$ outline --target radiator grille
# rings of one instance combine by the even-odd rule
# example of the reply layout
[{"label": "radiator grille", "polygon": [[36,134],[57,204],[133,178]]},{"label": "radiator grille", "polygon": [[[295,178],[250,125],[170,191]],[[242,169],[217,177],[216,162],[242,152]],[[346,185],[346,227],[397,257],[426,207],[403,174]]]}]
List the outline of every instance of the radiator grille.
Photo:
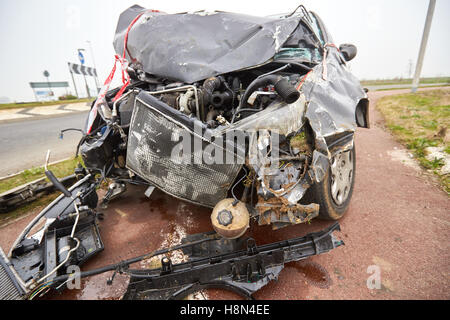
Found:
[{"label": "radiator grille", "polygon": [[8,266],[6,260],[4,253],[0,247],[0,300],[22,300],[23,298],[22,292],[19,286],[16,282],[13,275]]},{"label": "radiator grille", "polygon": [[219,201],[226,198],[228,190],[242,167],[242,164],[208,164],[202,163],[202,152],[193,153],[189,155],[189,161],[184,163],[177,163],[171,160],[172,149],[180,142],[177,138],[173,141],[182,131],[190,133],[192,144],[194,139],[199,139],[204,149],[209,143],[196,136],[192,132],[181,125],[175,120],[155,109],[137,98],[133,113],[130,130],[127,153],[127,165],[129,169],[170,195],[201,205],[212,207]]}]

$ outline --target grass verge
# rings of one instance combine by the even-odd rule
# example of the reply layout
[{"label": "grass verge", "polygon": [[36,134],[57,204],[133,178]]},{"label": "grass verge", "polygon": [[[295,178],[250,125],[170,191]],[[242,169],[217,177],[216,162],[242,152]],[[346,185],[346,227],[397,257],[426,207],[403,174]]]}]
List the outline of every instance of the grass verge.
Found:
[{"label": "grass verge", "polygon": [[[0,194],[16,187],[30,182],[45,176],[44,167],[35,167],[24,171],[17,175],[5,179],[0,181]],[[80,155],[79,157],[63,161],[49,166],[49,169],[59,178],[64,177],[73,173],[78,163],[82,161]]]},{"label": "grass verge", "polygon": [[59,196],[60,192],[54,192],[50,194],[45,195],[38,199],[34,201],[7,213],[0,214],[0,227],[6,224],[10,221],[15,219],[32,211],[37,212],[41,210]]},{"label": "grass verge", "polygon": [[433,172],[437,175],[445,191],[450,195],[450,178],[449,174],[442,173],[442,168],[445,164],[444,158],[437,158],[431,159],[427,158],[427,147],[438,147],[443,148],[446,155],[450,154],[450,132],[447,131],[450,124],[450,90],[439,89],[439,90],[424,91],[413,94],[411,93],[381,98],[377,103],[377,108],[383,115],[386,121],[386,125],[398,140],[405,145],[411,151],[422,167]]},{"label": "grass verge", "polygon": [[[376,85],[386,85],[407,84],[412,84],[412,79],[383,79],[379,80],[361,80],[361,85],[367,85],[365,86]],[[450,77],[433,77],[431,78],[421,78],[420,80],[420,84],[446,83],[450,84]]]},{"label": "grass verge", "polygon": [[84,99],[66,100],[51,101],[45,102],[38,102],[20,103],[16,103],[0,104],[0,110],[15,109],[19,108],[38,107],[47,106],[58,105],[62,105],[76,103],[89,102],[94,100],[91,98],[82,98]]},{"label": "grass verge", "polygon": [[[429,85],[425,86],[420,84],[418,88],[445,88],[450,86],[450,84],[447,84],[443,85]],[[410,89],[410,87],[403,88],[399,88],[393,87],[395,88],[384,88],[373,90],[369,90],[372,91],[389,91],[403,89]]]},{"label": "grass verge", "polygon": [[[38,179],[45,176],[44,169],[43,167],[35,167],[37,168],[28,169],[17,175],[0,181],[0,193],[2,193],[16,187]],[[0,214],[0,226],[8,222],[9,221],[35,209],[43,208],[56,198],[61,193],[57,191],[42,197],[32,202],[5,214]],[[78,163],[82,161],[80,156],[76,158],[70,159],[49,166],[49,168],[59,179],[73,173]]]}]

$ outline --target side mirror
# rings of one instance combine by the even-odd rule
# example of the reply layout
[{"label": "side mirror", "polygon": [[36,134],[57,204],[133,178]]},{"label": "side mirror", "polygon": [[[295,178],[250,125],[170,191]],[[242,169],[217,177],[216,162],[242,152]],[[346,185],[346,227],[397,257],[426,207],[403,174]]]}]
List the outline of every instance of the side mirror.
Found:
[{"label": "side mirror", "polygon": [[351,44],[341,44],[339,47],[339,49],[341,53],[346,61],[350,61],[355,57],[357,53],[357,49],[355,45]]}]

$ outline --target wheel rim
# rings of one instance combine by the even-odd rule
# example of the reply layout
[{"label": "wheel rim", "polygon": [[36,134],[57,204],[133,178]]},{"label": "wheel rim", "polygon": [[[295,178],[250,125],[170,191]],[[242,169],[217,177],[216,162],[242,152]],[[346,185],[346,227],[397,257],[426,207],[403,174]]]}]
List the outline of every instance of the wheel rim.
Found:
[{"label": "wheel rim", "polygon": [[331,163],[331,191],[332,197],[334,201],[337,205],[341,205],[347,200],[352,186],[353,174],[353,162],[354,160],[351,151],[347,151],[339,154],[333,157]]}]

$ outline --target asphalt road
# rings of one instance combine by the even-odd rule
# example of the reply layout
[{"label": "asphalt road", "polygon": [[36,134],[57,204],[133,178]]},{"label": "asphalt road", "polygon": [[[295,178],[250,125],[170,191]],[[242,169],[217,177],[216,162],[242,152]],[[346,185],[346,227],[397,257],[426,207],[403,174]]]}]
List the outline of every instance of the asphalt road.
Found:
[{"label": "asphalt road", "polygon": [[[374,107],[377,99],[383,96],[407,91],[407,90],[373,92],[369,94],[371,101],[370,113],[371,129],[358,129],[356,136],[356,177],[355,188],[349,210],[340,221],[342,232],[336,234],[346,244],[327,253],[298,262],[287,264],[277,281],[270,283],[254,295],[256,299],[442,299],[450,300],[450,256],[449,243],[450,236],[449,221],[450,204],[448,196],[425,175],[410,159],[405,148],[394,140],[384,127],[384,121]],[[187,234],[210,231],[210,210],[175,199],[157,190],[148,199],[143,195],[145,188],[130,187],[125,195],[111,202],[109,208],[103,211],[104,219],[98,225],[106,249],[83,265],[82,270],[89,270],[176,244]],[[125,291],[128,279],[126,275],[117,275],[112,286],[105,284],[110,272],[84,279],[80,289],[66,290],[60,295],[51,293],[46,299],[118,299]],[[303,224],[272,231],[269,226],[263,227],[252,225],[245,235],[254,237],[258,245],[299,236],[325,228],[331,222],[314,219],[310,224]],[[6,252],[16,237],[37,212],[33,212],[22,219],[0,228],[0,244]],[[210,299],[239,299],[237,295],[223,290],[209,289],[200,296]],[[368,288],[367,281],[377,270],[380,281],[379,288]],[[148,267],[147,261],[132,267]],[[175,255],[171,257],[175,261],[179,258]]]},{"label": "asphalt road", "polygon": [[80,132],[65,132],[63,141],[59,137],[60,130],[72,127],[79,128],[83,128],[87,116],[87,112],[78,112],[54,117],[37,117],[16,122],[6,123],[0,123],[0,177],[4,176],[37,166],[43,166],[47,150],[51,148],[51,162],[63,159],[74,155],[76,146],[81,136]]}]

